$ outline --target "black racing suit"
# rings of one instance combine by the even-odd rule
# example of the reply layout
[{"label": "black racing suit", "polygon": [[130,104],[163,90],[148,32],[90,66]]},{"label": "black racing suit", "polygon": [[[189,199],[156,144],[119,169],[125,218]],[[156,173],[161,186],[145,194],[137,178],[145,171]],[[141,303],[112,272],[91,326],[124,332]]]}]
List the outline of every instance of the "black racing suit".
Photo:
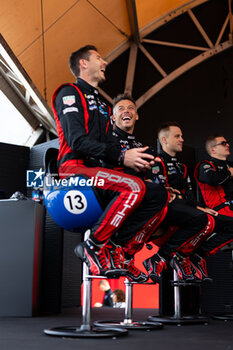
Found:
[{"label": "black racing suit", "polygon": [[106,291],[105,292],[102,305],[104,307],[113,307],[113,293],[111,289],[110,289]]},{"label": "black racing suit", "polygon": [[215,225],[213,217],[196,208],[196,201],[192,192],[191,185],[186,166],[178,161],[176,157],[171,156],[162,150],[157,158],[150,175],[155,183],[163,184],[164,186],[171,187],[180,191],[180,194],[176,194],[176,199],[168,205],[168,213],[163,223],[169,226],[175,226],[180,227],[165,244],[163,244],[159,251],[162,256],[166,257],[171,254],[174,250],[179,251],[186,255],[188,255],[197,249],[203,241],[213,233],[214,225]]},{"label": "black racing suit", "polygon": [[195,177],[198,183],[202,197],[206,206],[215,210],[220,214],[215,218],[216,224],[216,230],[218,233],[201,247],[207,255],[214,255],[219,249],[233,241],[233,183],[230,172],[228,169],[229,165],[227,161],[211,158],[210,160],[206,160],[199,163],[198,164],[195,170]]},{"label": "black racing suit", "polygon": [[[196,249],[197,242],[201,241],[203,236],[205,237],[213,232],[213,222],[212,217],[208,218],[207,215],[199,210],[188,205],[185,200],[176,199],[176,200],[169,204],[167,213],[162,225],[167,227],[171,226],[178,226],[177,230],[160,249],[160,253],[164,258],[169,259],[176,250],[181,250],[188,255],[193,249]],[[138,147],[143,147],[142,143],[136,140],[135,136],[128,133],[116,127],[115,128],[113,134],[120,144],[122,149],[128,149]],[[153,232],[149,232],[149,234],[142,237],[137,235],[129,242],[125,248],[128,254],[132,255],[143,246],[144,242],[149,240]],[[165,185],[170,186],[166,181],[167,178],[164,174],[164,170],[161,162],[156,162],[149,177],[155,182],[163,186]],[[169,170],[169,181],[172,173],[175,181],[172,181],[173,187],[182,190],[187,181],[183,179],[183,165],[181,169],[182,174],[181,177],[177,176],[177,172],[170,173],[170,167]],[[145,180],[147,173],[137,173],[137,175]],[[165,154],[164,162],[169,164],[171,161],[167,159]],[[125,168],[124,171],[132,173],[132,169]],[[150,147],[149,152],[154,152]],[[199,240],[195,236],[200,236]],[[184,198],[183,193],[181,198]]]},{"label": "black racing suit", "polygon": [[[98,90],[83,80],[79,78],[76,84],[66,84],[59,87],[55,92],[53,96],[53,107],[58,133],[60,146],[58,159],[59,173],[60,177],[63,178],[74,174],[97,178],[103,181],[98,181],[95,186],[107,205],[101,217],[96,224],[92,227],[91,238],[94,243],[102,245],[117,231],[127,239],[132,237],[153,221],[153,219],[165,206],[169,196],[166,190],[159,186],[153,186],[152,192],[155,198],[153,203],[149,203],[148,192],[147,186],[140,178],[123,173],[103,166],[103,162],[118,167],[121,151],[119,146],[112,135],[112,127],[110,119],[110,109],[105,103],[101,101],[98,95]],[[136,208],[139,212],[147,206],[147,210],[143,217],[139,216],[136,221],[134,216],[132,215]],[[121,227],[124,222],[128,223],[121,230]]]},{"label": "black racing suit", "polygon": [[[159,182],[179,190],[181,194],[177,196],[177,199],[171,203],[170,207],[172,208],[171,223],[173,222],[173,219],[179,217],[178,211],[183,215],[184,225],[186,220],[191,221],[195,227],[196,215],[199,219],[200,215],[203,219],[203,214],[206,216],[202,211],[196,208],[197,204],[193,194],[191,185],[186,166],[178,161],[176,157],[172,157],[162,150],[160,157],[162,162],[157,162],[152,169],[153,178],[155,182]],[[201,234],[185,244],[180,250],[185,253],[191,249],[193,251],[198,248],[199,253],[203,256],[205,255],[209,256],[214,254],[222,247],[232,241],[233,233],[233,221],[224,217],[222,214],[215,217],[208,214],[208,221],[212,222],[212,225],[207,224],[206,228],[211,225],[211,229],[206,229]],[[214,229],[215,233],[210,237],[210,236]],[[160,249],[164,250],[164,246],[166,249],[166,244]],[[176,239],[175,235],[171,236]]]},{"label": "black racing suit", "polygon": [[221,214],[233,217],[233,182],[230,171],[228,170],[229,166],[228,162],[225,160],[221,160],[214,158],[209,159],[211,160],[206,160],[199,163],[196,168],[195,172],[195,176],[197,181],[204,201],[206,206],[213,209],[217,211]]}]

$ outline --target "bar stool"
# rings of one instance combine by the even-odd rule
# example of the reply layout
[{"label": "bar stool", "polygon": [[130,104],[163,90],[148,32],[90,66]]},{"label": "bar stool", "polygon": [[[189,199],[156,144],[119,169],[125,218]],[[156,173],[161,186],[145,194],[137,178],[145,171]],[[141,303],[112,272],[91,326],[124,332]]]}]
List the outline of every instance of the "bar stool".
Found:
[{"label": "bar stool", "polygon": [[[56,163],[58,149],[51,148],[46,151],[44,162],[45,164],[44,189],[43,193],[45,205],[50,215],[59,226],[69,231],[80,232],[86,231],[84,239],[88,239],[90,231],[89,229],[99,218],[103,211],[97,194],[94,188],[83,183],[88,180],[83,176],[78,176],[67,179],[66,187],[63,181],[60,185]],[[82,323],[80,327],[72,326],[50,328],[43,331],[47,335],[63,337],[84,337],[89,338],[96,337],[100,338],[107,337],[116,337],[126,335],[128,331],[124,329],[113,328],[109,327],[104,329],[102,328],[93,327],[91,323],[91,306],[92,280],[95,278],[106,278],[104,277],[91,275],[88,267],[84,262],[83,267],[83,285],[84,289],[83,294]],[[82,178],[82,186],[77,183]],[[118,276],[112,276],[112,278]]]},{"label": "bar stool", "polygon": [[[181,308],[181,288],[189,286],[196,286],[200,288],[201,283],[195,282],[188,282],[190,283],[180,281],[177,274],[175,270],[173,270],[173,279],[174,280],[170,281],[173,288],[174,310],[173,316],[162,316],[164,315],[156,316],[149,316],[148,319],[149,322],[161,322],[164,324],[178,325],[187,324],[200,324],[202,323],[207,324],[209,318],[199,315],[189,315],[191,316],[182,315]],[[158,232],[154,234],[150,243],[145,244],[150,251],[152,248],[151,242],[152,243],[158,247],[161,247],[173,234],[177,229],[177,227],[171,227],[162,227]]]},{"label": "bar stool", "polygon": [[[137,284],[140,285],[140,284],[134,282],[130,282],[126,277],[124,284],[125,282],[125,292],[126,290],[125,297],[126,295],[125,317],[123,321],[110,320],[100,321],[96,321],[95,320],[94,325],[102,327],[110,326],[113,327],[125,328],[129,330],[155,330],[161,329],[163,328],[163,324],[161,322],[157,321],[134,321],[133,318],[133,309],[132,305],[133,301],[133,285]],[[145,283],[142,285],[148,285],[148,286],[155,283]]]},{"label": "bar stool", "polygon": [[152,322],[156,321],[161,322],[165,324],[175,325],[192,324],[208,324],[208,318],[201,315],[198,315],[182,316],[181,307],[181,288],[187,286],[198,286],[200,289],[200,283],[194,282],[189,283],[180,281],[175,270],[173,270],[173,281],[171,281],[171,284],[174,289],[174,315],[172,316],[150,316],[148,317],[148,321]]},{"label": "bar stool", "polygon": [[[46,335],[62,337],[83,338],[100,338],[113,337],[111,338],[127,335],[128,331],[124,328],[106,327],[98,327],[92,326],[91,321],[91,309],[92,287],[92,280],[98,278],[103,279],[107,277],[101,276],[95,276],[91,275],[88,267],[84,262],[83,267],[83,296],[82,319],[82,324],[79,326],[66,326],[44,329],[44,332]],[[85,235],[85,240],[89,235],[88,230]]]}]

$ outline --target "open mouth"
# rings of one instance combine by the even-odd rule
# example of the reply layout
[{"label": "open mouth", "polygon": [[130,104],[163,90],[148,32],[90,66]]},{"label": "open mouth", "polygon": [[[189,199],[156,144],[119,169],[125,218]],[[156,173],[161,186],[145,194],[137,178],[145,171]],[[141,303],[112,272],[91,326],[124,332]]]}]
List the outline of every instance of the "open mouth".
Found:
[{"label": "open mouth", "polygon": [[125,116],[121,118],[123,119],[121,120],[126,121],[130,121],[131,120],[130,116]]}]

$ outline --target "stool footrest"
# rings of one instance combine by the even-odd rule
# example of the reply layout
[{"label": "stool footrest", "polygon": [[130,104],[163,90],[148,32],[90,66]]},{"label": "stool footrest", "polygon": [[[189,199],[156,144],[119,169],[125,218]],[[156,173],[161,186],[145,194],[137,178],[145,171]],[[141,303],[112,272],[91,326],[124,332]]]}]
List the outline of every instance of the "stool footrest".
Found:
[{"label": "stool footrest", "polygon": [[113,338],[126,335],[129,334],[127,330],[123,328],[114,328],[110,327],[106,328],[91,327],[90,330],[84,329],[81,324],[81,327],[66,326],[64,327],[57,327],[43,330],[46,335],[61,337],[83,338],[100,338],[113,337]]},{"label": "stool footrest", "polygon": [[156,330],[161,329],[163,328],[163,324],[159,322],[139,321],[135,321],[126,319],[123,321],[116,320],[96,321],[95,320],[94,325],[101,328],[102,327],[124,328],[130,330],[130,329],[137,330]]},{"label": "stool footrest", "polygon": [[233,321],[233,314],[215,314],[217,315],[212,315],[211,318],[220,320],[229,321]]},{"label": "stool footrest", "polygon": [[177,318],[179,317],[171,316],[149,316],[148,319],[149,322],[161,322],[165,324],[169,324],[172,325],[177,324],[175,325],[190,324],[208,324],[209,319],[206,317],[199,315],[195,315],[193,316],[184,316]]},{"label": "stool footrest", "polygon": [[172,286],[176,287],[183,286],[200,286],[200,283],[203,281],[196,281],[190,282],[178,280],[179,281],[175,280],[171,280],[170,282]]}]

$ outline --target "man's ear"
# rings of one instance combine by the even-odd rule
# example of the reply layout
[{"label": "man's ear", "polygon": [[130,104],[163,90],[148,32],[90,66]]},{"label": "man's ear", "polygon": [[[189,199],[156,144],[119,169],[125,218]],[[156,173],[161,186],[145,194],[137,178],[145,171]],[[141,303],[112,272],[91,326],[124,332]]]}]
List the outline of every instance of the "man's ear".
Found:
[{"label": "man's ear", "polygon": [[164,144],[168,143],[165,141],[167,141],[165,136],[162,136],[160,141],[161,145]]},{"label": "man's ear", "polygon": [[136,120],[139,120],[139,116],[137,112],[136,115]]},{"label": "man's ear", "polygon": [[114,123],[116,120],[116,119],[114,115],[111,116],[111,117]]},{"label": "man's ear", "polygon": [[215,147],[210,147],[209,150],[209,152],[211,156],[215,154]]},{"label": "man's ear", "polygon": [[83,59],[80,59],[79,63],[81,68],[84,68],[84,70],[87,66],[87,60]]}]

